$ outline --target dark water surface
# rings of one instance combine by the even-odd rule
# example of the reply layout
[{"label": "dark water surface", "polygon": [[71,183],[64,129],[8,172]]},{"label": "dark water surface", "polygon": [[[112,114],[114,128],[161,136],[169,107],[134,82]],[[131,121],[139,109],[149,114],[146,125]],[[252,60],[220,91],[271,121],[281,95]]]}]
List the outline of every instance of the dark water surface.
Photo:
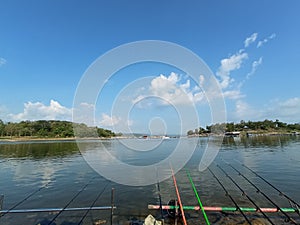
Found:
[{"label": "dark water surface", "polygon": [[[115,189],[115,204],[117,208],[114,213],[113,224],[129,224],[129,221],[140,220],[151,214],[158,218],[160,217],[160,211],[148,210],[148,204],[159,204],[157,184],[134,187],[119,184],[109,181],[95,172],[86,162],[79,151],[75,141],[48,142],[0,143],[0,194],[4,195],[3,209],[21,209],[44,208],[85,207],[91,206],[94,202],[94,206],[111,206],[111,188]],[[222,172],[221,168],[236,182],[259,207],[275,207],[271,203],[230,166],[232,166],[243,174],[275,203],[281,207],[291,207],[290,203],[275,190],[242,165],[244,164],[259,174],[298,203],[300,202],[300,138],[296,136],[262,136],[260,137],[250,137],[245,139],[229,138],[225,139],[221,149],[213,164],[209,167],[224,186],[230,196],[237,202],[240,207],[254,207],[252,203],[244,196],[239,188]],[[183,205],[198,205],[186,172],[189,171],[204,206],[235,206],[208,169],[202,172],[198,172],[198,166],[208,140],[207,138],[187,138],[183,140],[185,148],[188,148],[197,142],[197,148],[186,166],[176,174],[177,182]],[[92,224],[97,221],[103,224],[110,224],[110,211],[101,211],[62,212],[59,216],[56,212],[49,213],[22,213],[14,214],[10,213],[0,216],[0,225],[15,224],[61,224],[65,225],[82,224]],[[111,151],[114,156],[129,164],[136,165],[150,165],[166,158],[173,150],[179,139],[166,139],[154,151],[140,152],[129,152],[118,140],[104,141],[85,141],[86,152],[101,151],[104,146]],[[245,218],[238,212],[229,213],[207,212],[211,224],[245,224]],[[161,193],[162,203],[167,204],[170,199],[176,199],[176,195],[172,177],[159,183]],[[198,211],[185,211],[188,224],[205,224],[202,213]],[[282,213],[267,214],[274,224],[289,224]],[[255,219],[268,224],[261,213],[247,213],[246,215],[249,220]],[[300,217],[295,213],[288,214],[299,223]],[[175,223],[170,219],[166,219],[166,223]],[[186,149],[182,148],[182,155]],[[166,173],[171,171],[157,171]],[[115,168],[117,174],[119,169]]]}]

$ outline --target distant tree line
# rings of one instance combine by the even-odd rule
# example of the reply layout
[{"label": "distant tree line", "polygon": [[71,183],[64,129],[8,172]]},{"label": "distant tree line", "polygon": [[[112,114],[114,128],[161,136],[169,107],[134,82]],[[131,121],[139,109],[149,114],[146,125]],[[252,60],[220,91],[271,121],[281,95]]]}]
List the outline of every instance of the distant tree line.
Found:
[{"label": "distant tree line", "polygon": [[186,135],[203,135],[211,133],[219,133],[223,132],[242,131],[248,132],[252,131],[265,132],[284,132],[288,133],[293,132],[300,132],[300,123],[289,124],[275,120],[276,121],[268,120],[267,119],[263,121],[251,121],[245,122],[247,121],[242,120],[238,123],[231,122],[229,123],[219,123],[208,126],[206,126],[206,128],[199,127],[201,128],[197,128],[194,130],[189,130]]},{"label": "distant tree line", "polygon": [[22,121],[17,123],[11,122],[5,123],[0,119],[0,136],[5,137],[9,136],[10,137],[41,137],[58,138],[75,137],[74,131],[74,127],[76,127],[76,136],[83,137],[113,137],[117,135],[110,130],[105,129],[96,127],[89,127],[84,124],[74,123],[67,121],[49,120],[27,121]]}]

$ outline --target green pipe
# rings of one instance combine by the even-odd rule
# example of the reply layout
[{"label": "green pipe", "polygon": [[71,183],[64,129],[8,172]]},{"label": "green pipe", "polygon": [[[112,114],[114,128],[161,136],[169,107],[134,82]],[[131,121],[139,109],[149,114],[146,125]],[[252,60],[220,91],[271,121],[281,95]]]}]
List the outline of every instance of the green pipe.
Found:
[{"label": "green pipe", "polygon": [[196,197],[198,201],[200,207],[202,211],[202,213],[205,219],[207,225],[210,225],[210,223],[204,209],[201,201],[195,186],[188,170],[186,170],[186,172],[188,176],[189,180],[191,184]]}]

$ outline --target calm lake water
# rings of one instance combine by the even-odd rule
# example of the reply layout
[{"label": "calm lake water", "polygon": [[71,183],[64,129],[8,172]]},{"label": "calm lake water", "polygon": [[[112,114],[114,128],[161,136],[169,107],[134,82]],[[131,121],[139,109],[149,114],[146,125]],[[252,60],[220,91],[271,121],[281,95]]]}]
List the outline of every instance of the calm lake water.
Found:
[{"label": "calm lake water", "polygon": [[[159,198],[157,184],[133,187],[119,184],[109,181],[97,173],[86,163],[79,150],[75,141],[50,141],[46,142],[26,142],[14,143],[0,142],[0,194],[4,194],[3,209],[59,208],[70,207],[111,206],[111,188],[115,189],[115,204],[117,208],[114,212],[113,224],[128,224],[145,218],[150,213],[157,218],[161,217],[160,211],[148,210],[148,204],[159,204]],[[232,166],[243,174],[280,207],[291,207],[290,203],[275,190],[242,165],[244,164],[259,174],[298,203],[300,203],[300,136],[263,136],[242,139],[236,138],[226,138],[219,153],[210,168],[226,189],[231,197],[242,207],[253,207],[252,203],[248,200],[229,178],[222,172],[221,168],[236,182],[259,207],[275,207],[271,203],[230,166]],[[182,155],[186,149],[196,142],[197,147],[191,159],[184,168],[176,174],[177,182],[183,205],[198,205],[197,201],[186,173],[189,170],[203,204],[207,206],[235,206],[209,170],[198,172],[198,166],[209,138],[187,138],[183,140]],[[55,212],[6,214],[0,217],[0,225],[15,224],[61,224],[65,225],[84,224],[92,224],[96,221],[106,224],[110,224],[110,211],[96,211],[63,212],[59,214]],[[104,146],[110,150],[117,157],[124,162],[135,165],[145,165],[157,162],[166,158],[171,154],[179,139],[166,139],[154,151],[140,152],[129,152],[118,140],[104,141],[84,141],[85,152],[94,151],[102,151]],[[212,212],[206,212],[211,224],[243,224],[246,219],[238,212],[228,213]],[[166,180],[159,183],[162,204],[166,204],[172,199],[176,199],[176,194],[172,178]],[[185,211],[188,224],[205,224],[202,213],[198,211]],[[268,214],[273,224],[289,224],[282,213]],[[249,220],[260,218],[263,223],[268,224],[261,213],[245,213]],[[288,214],[299,223],[300,217],[295,213]],[[165,218],[166,223],[174,223],[172,219]],[[166,173],[171,171],[157,171]]]}]

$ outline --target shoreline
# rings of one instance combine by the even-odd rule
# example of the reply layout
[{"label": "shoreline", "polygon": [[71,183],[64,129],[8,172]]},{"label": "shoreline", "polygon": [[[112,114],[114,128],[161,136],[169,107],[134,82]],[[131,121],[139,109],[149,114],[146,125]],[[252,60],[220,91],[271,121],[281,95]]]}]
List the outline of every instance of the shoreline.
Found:
[{"label": "shoreline", "polygon": [[[133,138],[131,137],[122,136],[112,137],[97,137],[99,138],[93,137],[85,137],[81,138],[71,137],[60,138],[58,137],[33,137],[27,136],[25,137],[0,137],[0,143],[3,142],[13,143],[16,142],[16,143],[21,142],[33,142],[54,141],[70,141],[83,140],[81,141],[90,140],[109,140],[120,139]],[[248,132],[242,132],[236,137],[241,137],[262,136],[283,136],[290,135],[292,136],[297,135],[295,136],[300,135],[300,133],[278,132],[266,132],[250,131]],[[198,135],[195,134],[191,135],[187,135],[186,137],[190,138],[195,137],[206,137],[215,136],[212,134],[200,134]]]},{"label": "shoreline", "polygon": [[68,137],[64,138],[46,137],[0,137],[0,143],[3,142],[8,142],[12,143],[17,142],[35,142],[52,141],[68,141],[85,140],[110,140],[114,138],[103,138],[105,137],[93,138],[95,137],[90,138],[88,137],[84,138]]},{"label": "shoreline", "polygon": [[[296,136],[300,135],[300,133],[298,132],[281,132],[275,131],[277,132],[272,131],[266,132],[256,131],[252,131],[244,132],[246,131],[242,131],[237,135],[225,135],[224,133],[224,137],[234,137],[232,136],[239,137],[243,137],[260,136]],[[187,137],[204,137],[219,136],[219,134],[214,134],[208,133],[210,134],[199,134],[187,135]]]}]

